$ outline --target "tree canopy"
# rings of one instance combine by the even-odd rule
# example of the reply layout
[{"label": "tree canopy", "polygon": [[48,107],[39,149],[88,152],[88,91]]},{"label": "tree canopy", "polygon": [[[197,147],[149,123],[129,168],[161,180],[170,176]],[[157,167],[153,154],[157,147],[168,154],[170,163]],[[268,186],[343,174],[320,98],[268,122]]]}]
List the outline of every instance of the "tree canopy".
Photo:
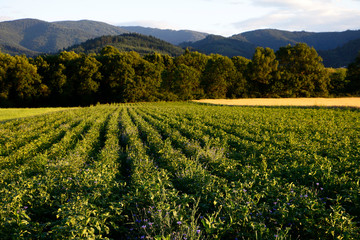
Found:
[{"label": "tree canopy", "polygon": [[69,106],[88,105],[98,103],[151,101],[170,100],[187,100],[203,98],[273,97],[309,97],[360,94],[360,54],[354,63],[350,64],[348,69],[326,69],[315,49],[304,44],[283,46],[275,53],[272,49],[257,47],[251,60],[238,56],[230,58],[217,54],[207,55],[186,49],[182,55],[175,57],[154,52],[142,55],[136,52],[121,52],[113,46],[106,46],[97,54],[76,53],[72,51],[64,51],[55,55],[47,55],[39,56],[34,59],[23,56],[11,56],[0,52],[0,106]]}]

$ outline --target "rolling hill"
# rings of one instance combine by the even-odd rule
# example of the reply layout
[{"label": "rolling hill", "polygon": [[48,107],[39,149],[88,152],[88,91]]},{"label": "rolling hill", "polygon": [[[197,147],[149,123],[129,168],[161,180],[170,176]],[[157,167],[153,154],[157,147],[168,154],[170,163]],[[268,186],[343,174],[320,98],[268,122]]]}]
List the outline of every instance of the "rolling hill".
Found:
[{"label": "rolling hill", "polygon": [[186,41],[190,42],[199,40],[204,38],[209,34],[186,30],[177,31],[171,30],[164,30],[152,28],[136,27],[120,27],[101,22],[87,20],[73,21],[68,21],[48,22],[36,19],[21,19],[19,20],[0,22],[0,51],[13,55],[26,54],[24,55],[32,56],[44,53],[54,53],[91,39],[103,36],[115,36],[131,32],[139,33],[144,35],[153,36],[165,41],[175,44]]},{"label": "rolling hill", "polygon": [[333,32],[323,32],[315,33],[317,32],[294,31],[295,32],[272,29],[264,29],[262,30],[258,30],[246,32],[236,35],[234,35],[230,38],[245,40],[252,43],[257,46],[268,47],[276,50],[283,46],[290,44],[295,44],[301,42],[307,43],[308,45],[313,47],[317,50],[327,50],[336,48],[343,45],[348,42],[360,38],[360,30],[355,31]]},{"label": "rolling hill", "polygon": [[149,28],[137,26],[121,26],[121,28],[131,32],[139,33],[144,35],[153,36],[173,44],[177,45],[183,42],[195,42],[203,39],[207,36],[210,34],[205,33],[188,30],[177,30],[179,31],[166,29],[165,30],[156,28]]},{"label": "rolling hill", "polygon": [[218,53],[230,57],[240,55],[249,58],[251,58],[256,47],[268,47],[274,49],[275,52],[281,47],[289,44],[293,45],[300,42],[303,42],[310,46],[314,47],[318,51],[319,55],[323,57],[325,66],[330,67],[339,67],[346,66],[353,61],[360,50],[360,30],[353,31],[317,33],[309,32],[294,32],[271,29],[266,29],[262,30],[257,30],[234,35],[228,38],[219,36],[209,35],[204,39],[193,43],[188,42],[180,44],[183,47],[189,47],[200,52],[208,54],[211,53]]},{"label": "rolling hill", "polygon": [[318,51],[319,55],[323,58],[324,65],[330,67],[343,67],[347,66],[356,59],[357,55],[360,54],[360,38],[348,42],[340,47],[337,47],[337,48],[324,51],[322,50]]},{"label": "rolling hill", "polygon": [[188,47],[193,50],[197,50],[198,51],[207,54],[219,54],[230,57],[235,56],[242,56],[247,58],[251,58],[255,50],[256,46],[249,42],[225,37],[216,35],[209,35],[204,39],[193,43],[189,42],[179,44],[184,48]]},{"label": "rolling hill", "polygon": [[0,48],[2,52],[13,54],[19,54],[34,55],[42,53],[53,53],[68,47],[85,41],[92,38],[104,35],[110,35],[114,34],[118,35],[127,32],[126,30],[104,23],[85,20],[81,21],[54,22],[52,23],[34,19],[23,19],[14,21],[0,22]]},{"label": "rolling hill", "polygon": [[[90,47],[95,42],[91,41],[79,46],[83,42],[103,36],[118,36],[125,33],[137,33],[153,37],[150,42],[144,43],[150,39],[142,39],[144,47],[136,43],[130,43],[129,39],[121,43],[120,39],[105,37],[100,41],[110,41],[109,44],[124,50],[134,50],[143,53],[155,51],[172,55],[178,54],[180,48],[172,45],[178,45],[183,48],[188,48],[207,54],[216,53],[231,57],[240,55],[251,59],[256,47],[270,47],[276,51],[283,46],[303,42],[315,48],[323,58],[325,66],[334,67],[346,66],[353,61],[360,50],[360,30],[350,30],[342,32],[324,32],[320,33],[300,31],[295,32],[272,29],[265,29],[246,32],[227,37],[212,35],[205,33],[187,30],[164,30],[155,28],[135,27],[120,27],[101,22],[87,20],[48,22],[35,19],[21,19],[12,21],[0,22],[0,51],[14,55],[24,54],[30,56],[46,53],[55,53],[64,49],[73,49],[80,52],[81,48],[86,52],[98,52],[100,46]],[[165,43],[156,43],[155,37],[172,44],[165,47]]]},{"label": "rolling hill", "polygon": [[109,45],[113,46],[121,51],[135,51],[141,54],[146,54],[156,52],[173,56],[177,56],[182,54],[184,52],[182,48],[173,45],[167,42],[151,36],[147,36],[135,33],[129,33],[116,36],[104,36],[88,40],[80,44],[67,48],[66,51],[71,51],[89,53],[99,53],[104,46]]}]

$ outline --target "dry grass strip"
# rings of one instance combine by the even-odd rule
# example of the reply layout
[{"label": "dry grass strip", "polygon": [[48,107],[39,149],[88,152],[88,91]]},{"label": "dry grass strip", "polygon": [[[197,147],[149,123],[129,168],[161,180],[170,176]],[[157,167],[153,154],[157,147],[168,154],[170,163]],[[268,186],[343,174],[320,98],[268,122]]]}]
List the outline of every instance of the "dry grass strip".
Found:
[{"label": "dry grass strip", "polygon": [[195,102],[225,105],[242,106],[310,106],[308,107],[314,106],[337,107],[355,107],[360,108],[360,97],[345,97],[343,98],[252,98],[246,99],[248,98],[240,99],[209,99],[195,100]]}]

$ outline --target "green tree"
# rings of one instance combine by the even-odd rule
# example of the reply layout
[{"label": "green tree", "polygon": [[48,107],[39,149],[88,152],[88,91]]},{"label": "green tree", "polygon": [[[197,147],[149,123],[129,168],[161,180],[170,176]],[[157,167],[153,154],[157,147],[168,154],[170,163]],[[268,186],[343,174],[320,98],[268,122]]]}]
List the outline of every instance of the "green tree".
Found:
[{"label": "green tree", "polygon": [[65,51],[60,53],[59,57],[59,64],[63,64],[65,67],[65,74],[67,79],[66,84],[64,87],[64,95],[68,97],[69,101],[73,104],[75,103],[85,105],[97,102],[95,97],[98,91],[100,83],[102,76],[100,70],[101,64],[93,55],[78,54],[74,52],[67,52]]},{"label": "green tree", "polygon": [[271,95],[272,93],[272,87],[279,78],[278,71],[278,62],[275,55],[274,51],[270,48],[266,48],[258,47],[256,49],[251,62],[247,64],[248,67],[246,71],[246,74],[249,81],[250,94],[257,97]]},{"label": "green tree", "polygon": [[132,62],[130,58],[127,53],[121,53],[116,49],[112,47],[111,48],[107,48],[103,49],[101,56],[98,58],[102,65],[100,70],[103,76],[100,87],[100,92],[102,101],[107,102],[125,102],[125,84],[132,81],[135,76],[135,71],[132,66]]},{"label": "green tree", "polygon": [[229,98],[233,98],[246,97],[247,95],[247,88],[246,90],[247,85],[246,74],[246,69],[248,68],[248,64],[252,61],[244,57],[238,56],[236,56],[231,58],[236,70],[236,76],[233,82],[229,85],[227,94]]},{"label": "green tree", "polygon": [[120,51],[116,48],[114,46],[108,45],[103,48],[102,49],[100,53],[103,56],[120,55]]},{"label": "green tree", "polygon": [[187,100],[194,99],[198,98],[204,94],[200,86],[200,77],[201,73],[196,69],[190,66],[186,66],[185,64],[181,64],[173,68],[168,77],[169,85],[169,90],[176,95],[178,99],[183,100]]},{"label": "green tree", "polygon": [[135,72],[134,78],[129,78],[124,84],[124,98],[125,102],[150,101],[155,101],[160,99],[159,88],[161,84],[161,73],[156,65],[143,59],[138,53],[134,52],[128,52],[127,55],[132,66]]},{"label": "green tree", "polygon": [[35,100],[40,96],[48,94],[48,87],[41,82],[41,78],[37,71],[37,67],[31,64],[28,59],[24,56],[18,56],[12,57],[6,54],[0,54],[0,65],[2,66],[0,72],[0,94],[1,98],[5,101],[10,102],[18,106],[29,106],[33,105]]},{"label": "green tree", "polygon": [[329,90],[330,94],[334,95],[336,96],[345,94],[346,92],[350,81],[346,79],[347,75],[347,69],[345,68],[336,68],[338,69],[331,68],[327,68],[326,70],[328,73],[330,79]]},{"label": "green tree", "polygon": [[175,64],[178,65],[183,64],[194,68],[201,72],[203,72],[204,71],[208,60],[209,60],[209,56],[206,55],[195,51],[196,52],[190,52],[187,48],[183,55],[179,56],[180,57],[175,58]]},{"label": "green tree", "polygon": [[327,96],[328,92],[329,78],[321,59],[314,48],[310,47],[304,43],[299,43],[294,46],[289,45],[285,47],[280,48],[276,53],[279,64],[279,69],[281,73],[281,84],[275,86],[278,93],[287,97],[306,97]]},{"label": "green tree", "polygon": [[10,90],[12,86],[11,83],[8,78],[8,69],[11,69],[15,64],[15,58],[7,54],[0,53],[0,91],[1,105],[6,105],[9,101],[9,96]]},{"label": "green tree", "polygon": [[91,56],[83,56],[77,59],[74,63],[77,71],[71,78],[75,85],[76,95],[80,97],[82,104],[88,104],[96,102],[93,99],[98,90],[102,76],[99,69],[101,65],[101,63]]},{"label": "green tree", "polygon": [[211,98],[226,98],[228,87],[232,85],[236,78],[236,69],[233,63],[230,58],[216,54],[215,55],[211,55],[209,60],[208,60],[204,70],[201,77],[201,84],[204,90],[206,97]]},{"label": "green tree", "polygon": [[55,101],[59,100],[59,97],[64,93],[64,89],[63,88],[67,82],[67,78],[65,74],[65,68],[64,64],[58,62],[58,57],[56,56],[52,56],[44,57],[40,56],[35,59],[34,64],[37,66],[38,72],[42,78],[42,82],[48,86],[49,88],[49,93],[54,100]]},{"label": "green tree", "polygon": [[347,78],[350,82],[349,85],[349,92],[353,94],[360,94],[360,52],[359,52],[355,60],[355,61],[348,65]]}]

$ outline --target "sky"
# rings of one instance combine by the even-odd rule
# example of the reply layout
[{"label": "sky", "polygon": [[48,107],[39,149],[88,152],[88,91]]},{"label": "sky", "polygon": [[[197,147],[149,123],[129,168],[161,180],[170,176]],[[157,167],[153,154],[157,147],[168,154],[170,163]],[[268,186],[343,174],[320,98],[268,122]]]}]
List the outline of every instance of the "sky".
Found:
[{"label": "sky", "polygon": [[81,20],[85,19],[104,22],[118,26],[139,26],[178,30],[185,29],[225,36],[229,36],[247,31],[270,28],[283,30],[320,32],[354,30],[360,29],[360,0],[60,0],[0,0],[0,21],[4,21],[28,18],[33,18],[46,21]]}]

